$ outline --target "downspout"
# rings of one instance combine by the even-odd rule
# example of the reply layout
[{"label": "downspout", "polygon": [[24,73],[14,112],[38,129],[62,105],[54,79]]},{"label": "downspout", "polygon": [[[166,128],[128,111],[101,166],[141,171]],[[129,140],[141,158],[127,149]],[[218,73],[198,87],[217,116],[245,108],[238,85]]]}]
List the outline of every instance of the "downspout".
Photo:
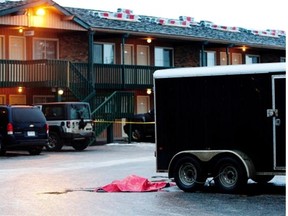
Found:
[{"label": "downspout", "polygon": [[122,69],[121,67],[122,71],[122,89],[125,89],[125,39],[128,38],[129,34],[123,34],[122,39]]},{"label": "downspout", "polygon": [[203,63],[205,63],[204,58],[205,60],[205,50],[204,52],[205,48],[205,45],[209,44],[207,43],[209,42],[205,41],[202,43],[201,50],[201,59],[200,66],[202,67],[207,66]]},{"label": "downspout", "polygon": [[233,47],[235,45],[233,44],[229,44],[226,48],[226,55],[227,61],[227,65],[230,65],[231,63],[229,53],[229,48]]},{"label": "downspout", "polygon": [[94,43],[94,34],[95,32],[91,30],[89,30],[88,33],[88,71],[87,76],[90,83],[95,88],[93,89],[96,93],[96,79],[94,71],[93,57],[94,57],[93,49]]}]

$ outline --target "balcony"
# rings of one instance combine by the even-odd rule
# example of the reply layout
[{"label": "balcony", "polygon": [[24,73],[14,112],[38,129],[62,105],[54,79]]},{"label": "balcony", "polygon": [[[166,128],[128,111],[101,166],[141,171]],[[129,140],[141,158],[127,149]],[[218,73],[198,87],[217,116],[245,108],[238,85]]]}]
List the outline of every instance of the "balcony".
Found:
[{"label": "balcony", "polygon": [[159,69],[163,69],[163,67],[128,65],[121,65],[93,64],[93,72],[90,76],[88,73],[88,63],[73,63],[63,60],[32,60],[28,61],[10,60],[0,60],[0,87],[13,87],[17,86],[41,87],[53,87],[55,86],[71,88],[76,87],[79,89],[84,89],[89,92],[94,85],[91,80],[95,80],[95,85],[96,89],[140,89],[151,88],[153,85],[153,72]]}]

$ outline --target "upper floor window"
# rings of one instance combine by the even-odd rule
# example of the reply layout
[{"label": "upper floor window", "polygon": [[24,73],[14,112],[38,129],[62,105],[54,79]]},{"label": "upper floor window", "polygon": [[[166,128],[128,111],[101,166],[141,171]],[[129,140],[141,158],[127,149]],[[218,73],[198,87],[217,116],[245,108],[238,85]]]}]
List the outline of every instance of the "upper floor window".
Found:
[{"label": "upper floor window", "polygon": [[[216,53],[213,51],[204,51],[204,55],[203,56],[200,52],[200,62],[204,63],[203,64],[202,66],[215,66],[216,64]],[[203,57],[203,62],[202,59],[202,55]]]},{"label": "upper floor window", "polygon": [[246,54],[245,59],[246,64],[249,64],[260,63],[260,56],[256,55],[247,55]]},{"label": "upper floor window", "polygon": [[173,50],[172,48],[168,48],[156,47],[155,50],[155,66],[173,67]]},{"label": "upper floor window", "polygon": [[93,63],[106,64],[113,64],[115,63],[115,59],[114,52],[115,48],[114,44],[106,44],[94,43],[93,52],[94,50]]},{"label": "upper floor window", "polygon": [[[133,65],[134,63],[134,46],[129,44],[125,44],[124,46],[124,64],[129,65]],[[123,49],[122,45],[121,47],[121,51]],[[122,51],[121,53],[123,54]],[[122,57],[123,59],[123,56],[121,56]]]},{"label": "upper floor window", "polygon": [[232,53],[232,60],[231,64],[234,65],[238,64],[242,64],[242,54],[240,53]]},{"label": "upper floor window", "polygon": [[36,59],[58,59],[58,40],[56,39],[46,39],[34,38],[33,43],[34,47],[33,58]]},{"label": "upper floor window", "polygon": [[4,36],[0,36],[0,59],[4,59]]},{"label": "upper floor window", "polygon": [[139,45],[137,47],[137,65],[150,65],[149,47],[150,46]]}]

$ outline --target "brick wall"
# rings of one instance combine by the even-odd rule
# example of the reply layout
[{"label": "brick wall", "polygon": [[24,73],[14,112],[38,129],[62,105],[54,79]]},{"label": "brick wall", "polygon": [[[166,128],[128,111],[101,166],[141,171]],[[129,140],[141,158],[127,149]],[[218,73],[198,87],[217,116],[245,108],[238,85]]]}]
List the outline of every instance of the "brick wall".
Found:
[{"label": "brick wall", "polygon": [[200,48],[192,45],[182,45],[184,46],[179,46],[175,47],[174,52],[174,63],[175,67],[195,67],[200,66]]},{"label": "brick wall", "polygon": [[75,33],[71,34],[71,33],[64,34],[59,37],[59,58],[62,59],[79,62],[87,62],[88,60],[88,35],[85,33],[80,32],[82,33]]}]

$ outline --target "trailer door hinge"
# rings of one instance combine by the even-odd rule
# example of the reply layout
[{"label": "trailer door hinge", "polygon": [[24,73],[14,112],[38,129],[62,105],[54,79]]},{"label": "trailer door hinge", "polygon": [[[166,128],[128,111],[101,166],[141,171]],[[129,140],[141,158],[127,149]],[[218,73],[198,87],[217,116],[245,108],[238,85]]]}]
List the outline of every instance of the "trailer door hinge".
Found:
[{"label": "trailer door hinge", "polygon": [[267,117],[277,117],[278,115],[278,109],[267,109]]}]

